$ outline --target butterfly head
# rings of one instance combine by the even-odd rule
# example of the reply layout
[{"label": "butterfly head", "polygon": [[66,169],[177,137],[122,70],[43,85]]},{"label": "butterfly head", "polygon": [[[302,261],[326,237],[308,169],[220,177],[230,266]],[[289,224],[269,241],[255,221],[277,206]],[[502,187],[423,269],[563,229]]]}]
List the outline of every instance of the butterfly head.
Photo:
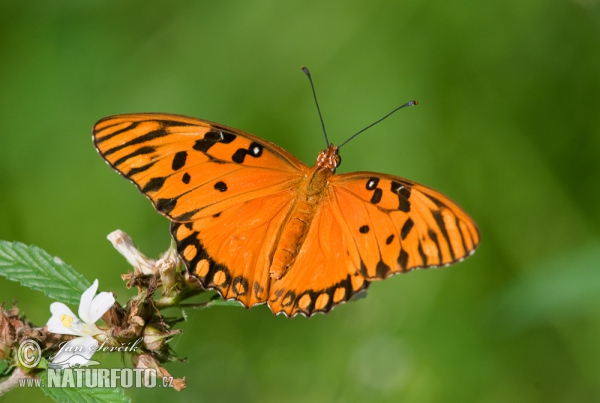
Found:
[{"label": "butterfly head", "polygon": [[317,159],[316,164],[319,169],[326,169],[331,171],[331,173],[335,173],[336,168],[341,164],[341,157],[338,152],[338,147],[330,144],[326,150],[322,150],[319,154]]}]

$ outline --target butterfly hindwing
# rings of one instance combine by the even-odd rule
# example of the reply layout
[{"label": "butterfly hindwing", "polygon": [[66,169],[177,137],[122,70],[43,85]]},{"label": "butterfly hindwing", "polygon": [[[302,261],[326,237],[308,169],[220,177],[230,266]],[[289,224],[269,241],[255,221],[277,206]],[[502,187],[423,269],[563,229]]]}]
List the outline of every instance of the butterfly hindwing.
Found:
[{"label": "butterfly hindwing", "polygon": [[405,179],[384,174],[363,172],[335,175],[331,179],[332,196],[336,199],[337,215],[342,217],[345,236],[351,238],[358,251],[363,264],[362,273],[368,280],[383,279],[394,273],[404,272],[416,268],[438,267],[448,265],[461,260],[473,253],[479,242],[479,232],[473,220],[456,204],[444,195],[430,188]]},{"label": "butterfly hindwing", "polygon": [[342,227],[338,219],[335,215],[331,199],[327,198],[321,204],[314,217],[303,244],[293,264],[286,275],[272,284],[270,297],[268,303],[274,313],[283,313],[287,316],[293,316],[297,314],[311,316],[315,313],[327,313],[335,306],[351,299],[353,295],[368,288],[370,282],[360,273],[360,258],[343,233]]},{"label": "butterfly hindwing", "polygon": [[171,223],[171,231],[179,252],[190,272],[198,278],[204,288],[217,290],[224,299],[236,299],[247,307],[266,302],[269,295],[271,278],[269,274],[270,260],[284,222],[295,196],[295,191],[286,191],[251,200],[226,209],[216,214],[186,223]]},{"label": "butterfly hindwing", "polygon": [[207,121],[175,115],[161,114],[131,114],[108,117],[95,124],[93,139],[98,151],[112,167],[134,183],[153,203],[157,210],[172,220],[182,222],[209,216],[239,203],[296,186],[307,167],[292,155],[274,144],[241,131]]}]

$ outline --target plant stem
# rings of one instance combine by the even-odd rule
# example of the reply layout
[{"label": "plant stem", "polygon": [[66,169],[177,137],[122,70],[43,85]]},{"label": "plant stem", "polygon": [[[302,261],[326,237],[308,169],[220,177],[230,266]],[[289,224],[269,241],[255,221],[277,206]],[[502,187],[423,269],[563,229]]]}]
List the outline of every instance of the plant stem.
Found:
[{"label": "plant stem", "polygon": [[32,377],[23,372],[20,368],[16,368],[11,375],[11,376],[1,383],[0,384],[0,397],[6,393],[19,385],[19,379],[26,378],[30,378]]}]

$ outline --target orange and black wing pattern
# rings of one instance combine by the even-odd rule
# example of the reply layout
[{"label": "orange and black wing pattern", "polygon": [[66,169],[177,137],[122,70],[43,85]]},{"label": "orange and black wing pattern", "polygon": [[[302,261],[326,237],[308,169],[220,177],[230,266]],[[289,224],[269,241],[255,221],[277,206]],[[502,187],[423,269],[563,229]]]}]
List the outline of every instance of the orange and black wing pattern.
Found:
[{"label": "orange and black wing pattern", "polygon": [[[171,220],[171,231],[179,253],[190,272],[197,277],[205,289],[217,290],[225,299],[237,300],[247,307],[267,302],[272,311],[290,316],[329,312],[333,307],[346,301],[369,286],[370,282],[414,269],[444,266],[460,261],[474,252],[480,241],[478,229],[472,219],[455,203],[439,192],[409,180],[385,174],[361,172],[327,176],[321,196],[313,200],[303,184],[314,172],[288,152],[267,141],[232,128],[202,120],[167,114],[131,114],[108,117],[98,122],[94,128],[94,142],[99,152],[112,167],[136,185],[152,202],[157,210]],[[292,254],[293,259],[280,277],[271,273],[275,252]],[[311,211],[309,217],[298,213],[298,205]],[[295,250],[285,251],[284,245],[294,245]],[[294,239],[295,228],[305,228]]]},{"label": "orange and black wing pattern", "polygon": [[316,212],[303,244],[293,264],[285,275],[271,284],[271,295],[268,301],[268,305],[274,313],[282,313],[289,317],[299,314],[309,317],[316,313],[327,313],[336,306],[349,300],[356,294],[368,288],[370,281],[361,272],[361,263],[356,253],[351,253],[354,249],[353,240],[344,233],[345,225],[342,218],[336,214],[336,207],[332,198],[325,198]]},{"label": "orange and black wing pattern", "polygon": [[238,130],[207,121],[175,115],[159,114],[131,114],[114,116],[103,119],[94,126],[93,140],[100,154],[113,168],[136,185],[152,202],[157,210],[172,221],[171,231],[179,252],[190,272],[197,276],[204,288],[217,290],[225,299],[235,299],[247,307],[266,302],[270,291],[269,259],[276,245],[282,227],[298,191],[298,185],[309,168],[292,155],[274,144]]},{"label": "orange and black wing pattern", "polygon": [[158,211],[174,221],[185,222],[212,215],[237,204],[296,186],[307,167],[292,155],[276,145],[267,141],[232,128],[199,119],[167,114],[128,114],[108,117],[99,121],[94,127],[93,134],[94,143],[101,156],[117,171],[132,182],[151,200]]},{"label": "orange and black wing pattern", "polygon": [[480,239],[479,231],[474,221],[457,204],[441,193],[425,186],[402,178],[384,174],[365,172],[355,172],[331,177],[331,197],[335,199],[336,213],[344,227],[343,231],[350,247],[350,253],[356,263],[360,264],[362,275],[368,280],[384,279],[393,274],[404,272],[417,268],[425,268],[446,266],[464,259],[472,254],[478,246]]}]

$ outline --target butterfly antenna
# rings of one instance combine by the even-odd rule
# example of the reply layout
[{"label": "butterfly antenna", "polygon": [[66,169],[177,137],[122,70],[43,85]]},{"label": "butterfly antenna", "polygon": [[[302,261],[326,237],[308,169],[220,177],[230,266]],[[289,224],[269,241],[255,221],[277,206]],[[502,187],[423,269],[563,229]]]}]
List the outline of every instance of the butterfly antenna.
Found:
[{"label": "butterfly antenna", "polygon": [[409,101],[393,110],[382,118],[367,126],[353,135],[339,146],[338,145],[338,149],[340,148],[351,140],[358,135],[363,132],[375,125],[379,123],[387,118],[397,111],[405,107],[418,105],[417,104],[419,103],[415,100],[411,101]]},{"label": "butterfly antenna", "polygon": [[326,142],[328,148],[329,146],[329,142],[324,123],[320,109],[317,99],[317,98],[314,86],[310,72],[307,67],[306,69],[303,65],[302,70],[307,76],[310,82],[314,98],[318,112],[320,119],[324,135]]}]

